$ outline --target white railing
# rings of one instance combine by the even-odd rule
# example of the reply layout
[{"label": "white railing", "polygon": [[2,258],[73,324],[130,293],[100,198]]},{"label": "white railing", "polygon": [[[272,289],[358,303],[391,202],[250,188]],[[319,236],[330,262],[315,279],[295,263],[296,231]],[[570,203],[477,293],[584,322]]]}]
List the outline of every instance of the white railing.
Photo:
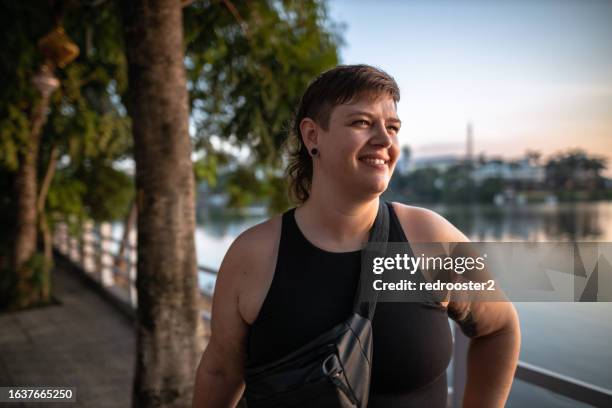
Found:
[{"label": "white railing", "polygon": [[109,222],[96,225],[89,221],[81,224],[81,233],[77,236],[69,233],[68,225],[64,223],[58,223],[54,231],[53,238],[54,248],[83,270],[87,275],[120,300],[128,304],[131,308],[135,308],[137,304],[137,294],[135,285],[137,260],[136,245],[136,234],[133,230],[129,235],[128,243],[125,247],[123,255],[120,260],[113,248],[120,245],[120,241],[113,238],[112,233],[112,226]]},{"label": "white railing", "polygon": [[[129,234],[127,242],[121,255],[117,254],[122,241],[112,236],[112,224],[108,223],[95,224],[91,221],[81,224],[80,234],[70,234],[68,225],[62,222],[57,224],[53,236],[54,249],[67,258],[116,300],[121,302],[130,309],[135,309],[137,305],[136,277],[137,269],[137,255],[136,232],[133,228]],[[215,270],[199,265],[199,273],[216,274]],[[206,306],[201,312],[205,320],[210,320],[210,312]],[[203,304],[210,304],[210,297],[208,293],[202,292],[203,297],[209,300]]]}]

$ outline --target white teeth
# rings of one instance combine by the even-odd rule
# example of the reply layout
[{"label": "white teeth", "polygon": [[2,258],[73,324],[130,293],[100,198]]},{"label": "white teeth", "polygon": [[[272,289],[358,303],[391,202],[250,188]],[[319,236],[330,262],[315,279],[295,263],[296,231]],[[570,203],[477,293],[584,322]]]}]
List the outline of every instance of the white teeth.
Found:
[{"label": "white teeth", "polygon": [[359,159],[363,162],[370,164],[382,165],[387,164],[385,163],[387,162],[382,159],[375,159],[371,157],[365,157],[361,159]]},{"label": "white teeth", "polygon": [[383,165],[386,163],[385,161],[381,159],[369,158],[362,158],[361,160],[369,164]]}]

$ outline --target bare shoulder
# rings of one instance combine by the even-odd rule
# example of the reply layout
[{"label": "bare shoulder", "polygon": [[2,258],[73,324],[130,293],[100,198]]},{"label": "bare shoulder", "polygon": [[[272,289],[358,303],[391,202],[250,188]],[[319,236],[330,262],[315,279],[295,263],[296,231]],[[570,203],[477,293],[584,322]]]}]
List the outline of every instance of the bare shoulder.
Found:
[{"label": "bare shoulder", "polygon": [[421,207],[412,206],[396,202],[391,202],[408,240],[412,242],[464,242],[469,240],[463,233],[444,217],[432,210]]},{"label": "bare shoulder", "polygon": [[[236,238],[230,247],[224,261],[237,261],[247,265],[251,262],[259,263],[266,260],[273,253],[274,247],[280,237],[281,221],[280,214],[247,229]],[[250,268],[241,268],[243,275],[247,276]]]},{"label": "bare shoulder", "polygon": [[[267,284],[266,273],[270,275],[269,268],[270,260],[277,258],[273,256],[275,249],[275,236],[280,228],[280,221],[276,217],[250,228],[244,232],[234,241],[225,255],[217,276],[212,305],[211,338],[202,360],[207,362],[209,366],[233,375],[241,375],[246,355],[246,341],[248,330],[253,314],[259,311],[254,309],[257,304],[257,300]],[[250,292],[244,290],[250,287]]]},{"label": "bare shoulder", "polygon": [[250,324],[255,320],[270,285],[275,268],[281,229],[282,218],[279,214],[246,230],[237,237],[230,247],[223,261],[220,273],[225,273],[224,279],[234,288],[235,300],[238,304],[238,308],[241,316],[246,323]]}]

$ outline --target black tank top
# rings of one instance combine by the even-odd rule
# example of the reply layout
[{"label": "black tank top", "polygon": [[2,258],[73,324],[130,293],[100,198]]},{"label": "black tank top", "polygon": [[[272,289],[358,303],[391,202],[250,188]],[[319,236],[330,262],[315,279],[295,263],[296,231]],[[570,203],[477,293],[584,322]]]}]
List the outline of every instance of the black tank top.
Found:
[{"label": "black tank top", "polygon": [[[281,235],[276,268],[271,285],[258,316],[249,329],[247,344],[247,357],[249,366],[268,363],[293,351],[345,319],[352,313],[352,306],[360,272],[361,251],[335,253],[320,249],[307,240],[296,224],[294,216],[295,208],[283,213]],[[447,391],[446,370],[452,354],[452,338],[445,309],[421,303],[378,302],[373,321],[373,354],[371,388],[369,408],[398,408],[419,407],[442,408],[446,406]],[[400,223],[390,203],[388,203],[390,214],[389,242],[407,242]]]}]

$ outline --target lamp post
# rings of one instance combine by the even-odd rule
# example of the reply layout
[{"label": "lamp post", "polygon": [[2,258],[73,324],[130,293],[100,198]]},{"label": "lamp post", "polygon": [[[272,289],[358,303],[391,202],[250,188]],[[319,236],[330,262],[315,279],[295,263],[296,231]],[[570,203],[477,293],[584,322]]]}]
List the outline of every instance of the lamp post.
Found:
[{"label": "lamp post", "polygon": [[36,89],[40,92],[41,97],[33,113],[31,121],[31,133],[30,135],[31,143],[35,143],[37,148],[40,141],[40,135],[42,128],[46,121],[51,93],[52,94],[59,86],[59,81],[55,76],[52,67],[54,66],[49,63],[43,63],[37,73],[32,78],[32,83]]},{"label": "lamp post", "polygon": [[[79,52],[77,45],[73,43],[65,33],[62,27],[56,27],[39,40],[38,47],[45,60],[39,70],[32,78],[32,84],[39,91],[41,96],[32,112],[30,135],[24,150],[19,156],[19,165],[15,180],[15,195],[17,203],[15,236],[12,261],[12,266],[17,275],[17,280],[15,301],[17,308],[27,307],[36,303],[49,301],[49,279],[31,279],[35,272],[48,274],[49,270],[35,271],[26,264],[35,255],[37,244],[37,201],[38,197],[37,164],[42,129],[47,119],[50,97],[59,86],[59,81],[54,75],[53,71],[56,66],[61,68],[75,59]],[[32,281],[43,282],[42,287],[34,287]]]},{"label": "lamp post", "polygon": [[59,81],[54,75],[49,65],[43,64],[40,69],[32,78],[32,83],[35,87],[41,94],[42,98],[48,98],[59,86]]}]

